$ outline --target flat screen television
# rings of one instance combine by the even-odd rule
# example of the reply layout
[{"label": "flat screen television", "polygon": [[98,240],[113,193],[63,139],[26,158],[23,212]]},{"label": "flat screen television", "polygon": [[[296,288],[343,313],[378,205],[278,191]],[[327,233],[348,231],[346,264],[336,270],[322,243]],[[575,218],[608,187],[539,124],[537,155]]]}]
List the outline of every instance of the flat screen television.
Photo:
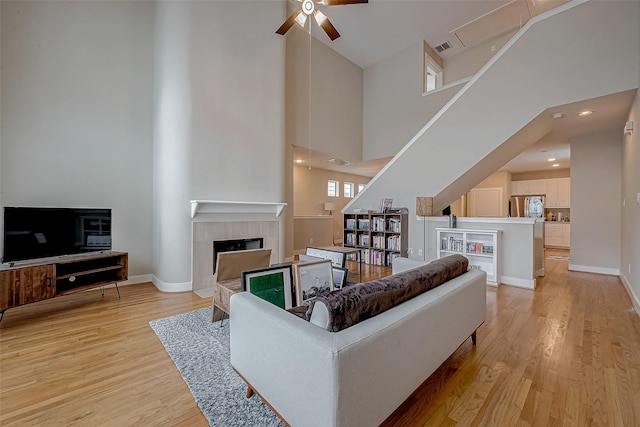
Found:
[{"label": "flat screen television", "polygon": [[48,257],[99,251],[111,250],[111,210],[94,208],[60,208],[38,207],[4,207],[4,223],[3,234],[4,250],[2,262],[9,262]]}]

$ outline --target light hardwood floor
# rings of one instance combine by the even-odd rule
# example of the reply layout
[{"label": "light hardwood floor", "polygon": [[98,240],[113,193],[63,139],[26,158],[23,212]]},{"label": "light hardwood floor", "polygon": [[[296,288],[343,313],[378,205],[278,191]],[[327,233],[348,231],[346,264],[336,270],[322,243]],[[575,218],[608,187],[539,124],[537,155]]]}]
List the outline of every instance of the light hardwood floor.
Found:
[{"label": "light hardwood floor", "polygon": [[[488,308],[486,323],[478,329],[478,344],[474,349],[468,339],[383,425],[388,426],[464,426],[593,425],[640,426],[640,321],[618,277],[568,272],[566,261],[545,260],[547,273],[535,292],[507,286],[487,288]],[[192,293],[169,294],[159,292],[150,284],[121,287],[122,299],[118,300],[114,289],[107,289],[103,299],[98,291],[68,296],[7,311],[0,325],[0,425],[59,426],[63,425],[98,426],[152,425],[157,426],[203,426],[207,424],[181,377],[148,324],[151,320],[208,306],[211,299],[202,299]],[[389,270],[367,269],[365,278],[388,274]]]}]

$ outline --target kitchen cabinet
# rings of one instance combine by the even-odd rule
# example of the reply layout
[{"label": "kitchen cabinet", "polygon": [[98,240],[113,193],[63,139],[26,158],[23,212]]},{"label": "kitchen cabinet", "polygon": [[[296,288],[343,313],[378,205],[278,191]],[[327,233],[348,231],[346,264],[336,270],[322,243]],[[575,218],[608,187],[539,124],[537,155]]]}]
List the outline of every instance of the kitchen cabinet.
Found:
[{"label": "kitchen cabinet", "polygon": [[570,193],[570,178],[561,178],[556,180],[558,186],[557,207],[564,207],[569,208],[571,200]]},{"label": "kitchen cabinet", "polygon": [[570,208],[570,178],[560,178],[558,179],[551,179],[547,180],[546,201],[546,208]]},{"label": "kitchen cabinet", "polygon": [[570,223],[554,222],[545,222],[545,247],[570,248]]},{"label": "kitchen cabinet", "polygon": [[545,208],[570,208],[570,178],[558,178],[556,179],[527,180],[521,181],[513,181],[511,184],[511,195],[546,195]]},{"label": "kitchen cabinet", "polygon": [[511,187],[511,195],[545,195],[547,190],[546,183],[547,180],[525,180],[523,181],[513,181]]}]

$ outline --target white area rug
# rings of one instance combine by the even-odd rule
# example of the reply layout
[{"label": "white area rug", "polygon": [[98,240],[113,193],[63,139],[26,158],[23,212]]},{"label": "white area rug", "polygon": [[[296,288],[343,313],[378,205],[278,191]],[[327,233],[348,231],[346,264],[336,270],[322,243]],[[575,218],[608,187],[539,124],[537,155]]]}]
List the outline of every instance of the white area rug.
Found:
[{"label": "white area rug", "polygon": [[247,386],[233,370],[230,364],[229,331],[228,321],[221,327],[219,322],[211,323],[211,307],[153,321],[149,324],[157,335],[191,391],[198,405],[209,422],[211,426],[284,426],[281,421],[257,395],[248,399],[245,397]]}]

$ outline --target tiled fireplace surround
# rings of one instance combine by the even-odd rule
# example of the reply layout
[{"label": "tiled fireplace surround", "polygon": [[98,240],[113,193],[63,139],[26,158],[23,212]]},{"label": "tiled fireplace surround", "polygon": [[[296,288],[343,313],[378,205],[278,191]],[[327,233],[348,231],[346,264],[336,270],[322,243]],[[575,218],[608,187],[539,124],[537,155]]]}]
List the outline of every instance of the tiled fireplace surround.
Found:
[{"label": "tiled fireplace surround", "polygon": [[281,222],[279,215],[284,204],[277,203],[226,202],[192,201],[192,215],[193,219],[192,236],[192,290],[202,296],[212,295],[214,285],[213,264],[213,242],[219,240],[239,239],[260,237],[264,238],[263,247],[272,249],[271,258],[272,265],[280,261],[280,244]]}]

